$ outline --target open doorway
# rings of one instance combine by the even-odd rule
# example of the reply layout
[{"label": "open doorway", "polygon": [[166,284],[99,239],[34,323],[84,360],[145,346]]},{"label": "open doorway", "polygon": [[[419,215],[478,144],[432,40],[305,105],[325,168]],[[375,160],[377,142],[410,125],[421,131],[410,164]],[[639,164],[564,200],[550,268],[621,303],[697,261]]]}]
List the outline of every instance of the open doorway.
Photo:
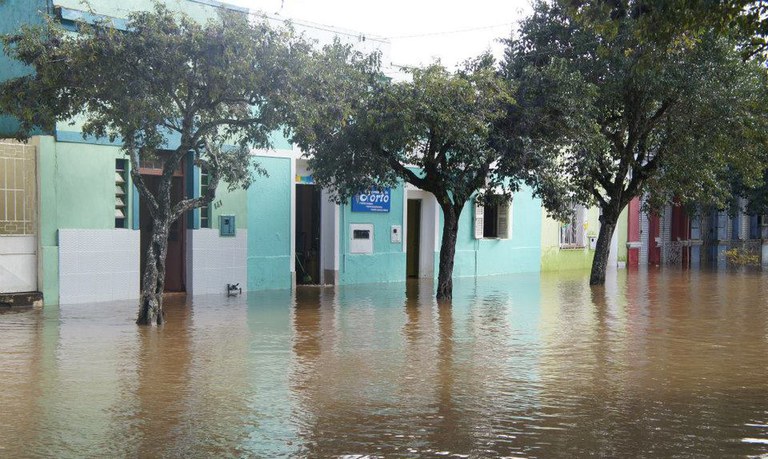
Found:
[{"label": "open doorway", "polygon": [[407,225],[406,248],[406,276],[409,278],[419,278],[420,254],[421,214],[421,205],[422,201],[419,199],[407,199]]},{"label": "open doorway", "polygon": [[296,184],[295,254],[296,260],[296,284],[320,284],[320,264],[321,216],[321,191],[318,186],[307,184]]},{"label": "open doorway", "polygon": [[[164,288],[165,292],[185,292],[185,249],[186,219],[183,215],[171,224],[168,240],[168,247],[166,259],[166,268]],[[145,270],[146,252],[150,242],[152,229],[152,219],[146,201],[141,199],[139,204],[141,275],[142,280]],[[171,184],[171,201],[172,205],[184,199],[184,176],[173,176]],[[159,186],[160,176],[153,174],[142,174],[144,182],[152,193],[156,194]]]},{"label": "open doorway", "polygon": [[406,278],[433,278],[435,270],[435,257],[439,240],[438,230],[439,224],[439,207],[435,198],[431,193],[413,188],[407,188],[403,219],[404,225],[404,249],[406,257]]}]

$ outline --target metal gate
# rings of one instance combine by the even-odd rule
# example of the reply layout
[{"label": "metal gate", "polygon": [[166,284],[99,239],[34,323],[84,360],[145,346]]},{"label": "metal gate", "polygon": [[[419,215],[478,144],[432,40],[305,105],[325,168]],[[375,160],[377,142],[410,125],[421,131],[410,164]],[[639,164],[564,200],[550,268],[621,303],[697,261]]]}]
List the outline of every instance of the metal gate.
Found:
[{"label": "metal gate", "polygon": [[36,232],[37,224],[36,147],[11,141],[0,141],[0,293],[28,292],[37,290],[37,237]]}]

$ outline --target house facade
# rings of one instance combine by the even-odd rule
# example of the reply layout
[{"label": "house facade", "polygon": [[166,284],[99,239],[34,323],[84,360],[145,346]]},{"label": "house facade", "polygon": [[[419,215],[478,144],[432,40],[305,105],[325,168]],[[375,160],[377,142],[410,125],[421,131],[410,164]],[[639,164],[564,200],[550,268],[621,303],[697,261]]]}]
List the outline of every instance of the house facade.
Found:
[{"label": "house facade", "polygon": [[[556,220],[543,213],[541,231],[541,271],[562,271],[582,269],[591,269],[596,243],[600,228],[600,209],[596,207],[587,207],[580,205],[574,205],[569,221],[564,222]],[[608,262],[608,267],[626,267],[628,253],[627,238],[627,219],[628,211],[626,208],[621,214],[612,238]]]},{"label": "house facade", "polygon": [[[253,150],[251,159],[269,173],[256,177],[250,189],[230,191],[221,185],[211,205],[191,211],[172,225],[166,264],[166,291],[225,295],[228,284],[236,284],[245,291],[291,288],[302,284],[348,284],[405,281],[408,277],[429,278],[437,276],[442,217],[433,195],[405,184],[355,197],[343,206],[330,201],[326,192],[316,185],[301,152],[276,133],[270,150]],[[0,293],[40,291],[46,305],[137,299],[139,295],[143,255],[152,226],[148,211],[131,181],[130,164],[116,141],[83,137],[78,121],[58,123],[53,132],[41,132],[24,144],[9,140],[14,131],[14,121],[3,117],[0,126],[0,168]],[[491,207],[469,202],[462,213],[456,251],[455,276],[460,277],[539,271],[541,262],[541,203],[525,188],[509,203]],[[57,19],[63,27],[75,30],[77,22],[108,18],[119,27],[130,9],[150,9],[152,1],[124,3],[91,0],[92,11],[85,11],[79,0],[6,0],[0,16],[0,33],[14,32],[23,24],[40,23],[46,14]],[[199,196],[207,190],[207,176],[187,157],[171,179],[173,200]],[[250,12],[211,0],[168,0],[167,6],[201,20],[214,16],[219,8]],[[363,49],[388,51],[387,41],[343,32],[342,39],[359,40]],[[29,71],[1,56],[0,79],[12,78]],[[140,172],[151,188],[161,171],[158,164],[144,162]],[[307,34],[321,40],[332,38],[335,33],[309,27]]]},{"label": "house facade", "polygon": [[694,268],[704,266],[725,267],[728,262],[726,252],[734,249],[751,257],[755,263],[765,266],[768,262],[768,228],[765,217],[746,213],[746,201],[742,199],[735,203],[735,212],[700,206],[692,211],[676,205],[668,205],[655,214],[642,211],[642,200],[637,198],[629,205],[628,230],[627,234],[629,254],[628,258],[630,266],[676,266],[686,268]]}]

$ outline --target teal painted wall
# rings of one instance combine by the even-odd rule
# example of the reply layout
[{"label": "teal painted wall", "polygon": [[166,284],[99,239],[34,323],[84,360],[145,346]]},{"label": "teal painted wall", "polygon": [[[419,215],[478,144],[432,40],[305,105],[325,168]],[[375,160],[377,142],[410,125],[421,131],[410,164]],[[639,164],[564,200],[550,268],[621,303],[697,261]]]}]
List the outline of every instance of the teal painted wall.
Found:
[{"label": "teal painted wall", "polygon": [[268,176],[258,176],[247,191],[248,271],[248,290],[287,289],[291,287],[290,261],[291,245],[291,188],[293,184],[291,173],[291,160],[287,158],[258,157],[258,161],[268,172]]},{"label": "teal painted wall", "polygon": [[216,196],[212,205],[212,228],[219,229],[219,217],[222,215],[236,215],[236,231],[247,230],[248,226],[248,211],[247,207],[248,195],[247,191],[240,188],[229,192],[227,184],[220,184],[216,192]]},{"label": "teal painted wall", "polygon": [[[391,189],[391,199],[390,212],[386,213],[358,212],[352,212],[350,203],[342,206],[340,213],[340,251],[339,284],[353,284],[383,282],[397,282],[404,281],[406,277],[406,255],[403,251],[402,243],[391,243],[390,233],[391,225],[398,225],[403,226],[403,212],[404,188],[401,186]],[[353,223],[368,223],[374,225],[374,243],[373,254],[350,254],[349,249],[349,242],[350,238],[349,225]]]},{"label": "teal painted wall", "polygon": [[[58,143],[50,136],[35,137],[39,152],[38,172],[40,183],[40,230],[42,290],[46,304],[58,304],[58,229],[114,229],[115,195],[115,159],[124,157],[119,148],[95,145]],[[131,218],[131,198],[129,192],[126,209],[128,213],[127,218]]]},{"label": "teal painted wall", "polygon": [[[510,239],[474,239],[474,216],[473,201],[468,202],[464,208],[460,217],[454,266],[454,278],[519,273],[536,272],[540,271],[541,245],[541,200],[533,197],[530,188],[525,187],[515,194],[512,206],[512,230]],[[439,251],[435,256],[435,277],[439,272]],[[440,216],[440,240],[442,240],[443,217],[441,211]]]}]

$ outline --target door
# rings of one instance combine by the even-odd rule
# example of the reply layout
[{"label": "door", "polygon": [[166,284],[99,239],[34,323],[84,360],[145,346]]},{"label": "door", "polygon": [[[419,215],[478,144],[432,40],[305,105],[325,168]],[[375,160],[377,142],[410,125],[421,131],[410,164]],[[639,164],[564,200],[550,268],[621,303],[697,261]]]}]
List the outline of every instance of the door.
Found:
[{"label": "door", "polygon": [[37,290],[37,216],[36,183],[36,147],[13,142],[2,142],[0,146],[0,293],[32,292]]},{"label": "door", "polygon": [[296,257],[296,284],[320,284],[320,253],[321,231],[321,190],[317,185],[297,184],[296,189],[295,251]]},{"label": "door", "polygon": [[[183,215],[172,223],[169,234],[164,288],[166,292],[185,292],[185,239],[186,219]],[[148,207],[144,201],[140,199],[140,219],[141,267],[142,279],[146,260],[145,254],[151,237],[152,227],[152,219]],[[171,184],[171,199],[172,205],[184,198],[184,180],[182,176],[173,176]],[[157,193],[160,177],[156,175],[142,175],[145,182],[152,193]]]},{"label": "door", "polygon": [[421,200],[417,199],[408,199],[407,204],[407,224],[406,247],[406,266],[407,270],[406,275],[410,278],[419,277],[420,253],[421,214]]},{"label": "door", "polygon": [[627,249],[627,266],[637,267],[639,264],[639,247],[641,239],[640,228],[640,203],[639,198],[635,198],[629,203],[628,214],[628,232],[627,236],[628,242],[633,243],[632,247]]},{"label": "door", "polygon": [[654,213],[649,216],[649,237],[648,242],[649,246],[648,257],[648,261],[649,265],[660,265],[661,263],[660,231],[660,217]]},{"label": "door", "polygon": [[[671,241],[677,242],[688,241],[690,240],[690,219],[682,206],[676,205],[672,207],[671,237]],[[681,248],[681,259],[682,267],[686,268],[690,266],[690,245],[683,245]]]}]

